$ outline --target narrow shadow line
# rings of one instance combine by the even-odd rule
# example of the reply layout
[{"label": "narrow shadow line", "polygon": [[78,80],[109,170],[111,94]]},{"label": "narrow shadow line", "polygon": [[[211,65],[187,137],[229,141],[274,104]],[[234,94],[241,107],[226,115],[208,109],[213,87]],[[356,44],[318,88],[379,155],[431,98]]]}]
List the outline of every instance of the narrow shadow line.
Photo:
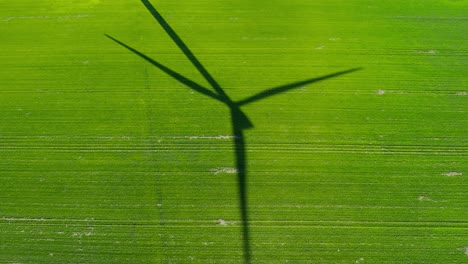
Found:
[{"label": "narrow shadow line", "polygon": [[246,145],[243,130],[243,118],[240,114],[245,115],[241,112],[236,112],[236,110],[231,108],[232,128],[233,129],[235,154],[237,174],[239,197],[239,204],[241,216],[241,220],[243,243],[243,247],[244,263],[247,264],[251,262],[251,257],[249,225],[248,211],[247,194],[247,168]]},{"label": "narrow shadow line", "polygon": [[182,40],[170,26],[161,15],[155,8],[148,0],[141,0],[147,9],[176,44],[201,74],[210,84],[222,98],[228,99],[229,98],[225,92],[211,75],[190,50],[187,46]]},{"label": "narrow shadow line", "polygon": [[129,46],[118,40],[106,34],[104,35],[109,38],[124,47],[142,58],[147,61],[178,81],[192,89],[200,93],[222,102],[224,102],[219,96],[206,88],[191,80],[174,71],[167,67],[152,59],[146,55]]},{"label": "narrow shadow line", "polygon": [[344,71],[342,71],[331,74],[309,79],[302,81],[296,82],[289,84],[280,86],[263,91],[257,94],[237,102],[238,105],[241,106],[253,102],[288,91],[305,85],[310,84],[328,79],[342,75],[354,72],[363,69],[361,68],[355,68]]}]

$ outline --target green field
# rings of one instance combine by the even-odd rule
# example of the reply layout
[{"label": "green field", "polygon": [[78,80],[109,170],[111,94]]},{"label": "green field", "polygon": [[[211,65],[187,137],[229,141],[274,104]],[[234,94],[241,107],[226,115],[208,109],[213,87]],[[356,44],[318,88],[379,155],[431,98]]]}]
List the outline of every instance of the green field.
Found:
[{"label": "green field", "polygon": [[[235,150],[230,108],[194,90],[142,58],[143,54],[213,92],[219,94],[168,33],[139,0],[33,0],[3,1],[0,5],[0,263],[245,263],[248,255],[252,263],[422,263],[468,263],[468,172],[467,168],[468,18],[468,0],[289,0],[219,1],[207,0],[151,1],[158,11],[229,97],[237,102],[269,89],[359,68],[359,70],[309,83],[241,107],[254,126],[244,130],[247,172],[245,209],[240,202],[238,155]],[[139,51],[140,55],[107,38],[106,34]],[[248,213],[248,221],[242,221],[242,212]]]}]

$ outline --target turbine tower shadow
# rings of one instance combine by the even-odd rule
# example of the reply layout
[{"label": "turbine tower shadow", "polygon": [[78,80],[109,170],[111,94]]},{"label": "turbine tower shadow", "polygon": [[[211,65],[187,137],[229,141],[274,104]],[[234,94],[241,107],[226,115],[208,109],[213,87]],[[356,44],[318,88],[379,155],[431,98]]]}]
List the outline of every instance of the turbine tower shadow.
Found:
[{"label": "turbine tower shadow", "polygon": [[200,62],[191,51],[150,2],[149,0],[141,0],[146,8],[175,43],[214,90],[213,91],[185,77],[126,44],[106,34],[107,37],[119,44],[161,70],[176,80],[197,92],[216,100],[225,105],[229,108],[231,114],[232,132],[234,139],[234,146],[236,163],[239,198],[243,243],[243,249],[244,263],[251,263],[251,257],[248,210],[247,197],[247,168],[246,145],[244,134],[245,129],[253,128],[253,124],[241,109],[242,106],[303,86],[360,70],[360,68],[355,68],[288,84],[269,89],[239,101],[234,101],[229,97],[218,83]]}]

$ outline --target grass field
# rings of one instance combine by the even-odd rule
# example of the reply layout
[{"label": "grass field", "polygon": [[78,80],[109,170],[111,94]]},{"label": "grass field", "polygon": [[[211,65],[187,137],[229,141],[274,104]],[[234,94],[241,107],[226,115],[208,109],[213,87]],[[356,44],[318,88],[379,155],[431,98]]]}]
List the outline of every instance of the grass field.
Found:
[{"label": "grass field", "polygon": [[[202,64],[235,102],[268,89],[356,68],[360,70],[314,82],[241,107],[255,127],[244,131],[247,172],[246,185],[248,222],[243,222],[230,109],[212,98],[200,94],[105,36],[109,35],[206,88],[211,86],[139,0],[35,0],[1,1],[0,20],[0,263],[243,263],[247,254],[253,263],[466,263],[468,259],[467,101],[468,75],[468,0],[362,0],[218,1],[206,0],[152,1],[155,7]],[[243,242],[246,227],[249,233],[249,241]]]}]

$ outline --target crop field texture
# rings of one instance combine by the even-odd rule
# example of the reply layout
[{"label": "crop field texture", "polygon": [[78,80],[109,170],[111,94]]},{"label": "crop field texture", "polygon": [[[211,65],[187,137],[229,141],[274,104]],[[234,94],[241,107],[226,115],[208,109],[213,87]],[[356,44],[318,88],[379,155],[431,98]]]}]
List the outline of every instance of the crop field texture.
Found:
[{"label": "crop field texture", "polygon": [[0,263],[378,263],[468,263],[467,95],[468,91],[468,0],[246,0],[230,1],[196,0],[161,1],[135,0],[1,0],[0,11]]}]

